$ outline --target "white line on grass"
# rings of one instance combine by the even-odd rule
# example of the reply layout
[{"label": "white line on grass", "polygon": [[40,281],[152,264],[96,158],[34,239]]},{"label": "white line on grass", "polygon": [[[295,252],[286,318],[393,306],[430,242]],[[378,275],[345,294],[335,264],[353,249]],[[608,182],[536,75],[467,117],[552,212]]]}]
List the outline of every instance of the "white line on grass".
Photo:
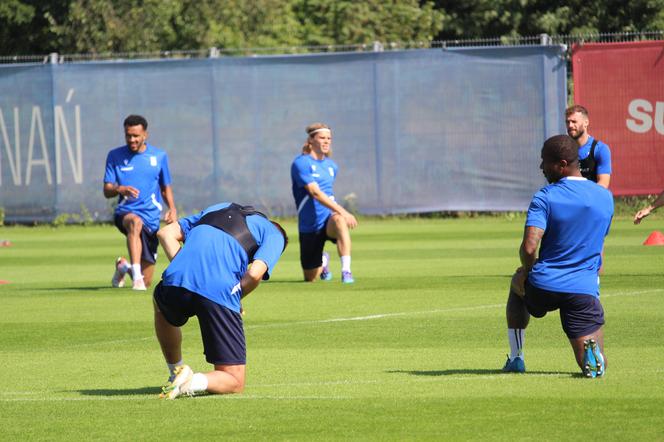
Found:
[{"label": "white line on grass", "polygon": [[[318,320],[300,321],[266,324],[245,325],[245,329],[282,327],[294,325],[308,325],[330,323],[356,321],[362,321],[395,317],[425,315],[441,313],[449,313],[497,308],[505,308],[505,303],[499,304],[492,304],[429,310],[424,311],[400,312],[341,318],[335,318]],[[635,296],[660,292],[664,292],[664,289],[653,289],[636,292],[620,292],[605,294],[600,298],[622,296]]]},{"label": "white line on grass", "polygon": [[307,325],[342,322],[355,321],[362,321],[395,317],[426,315],[440,313],[448,313],[464,311],[481,310],[502,307],[506,306],[504,304],[497,304],[441,309],[428,310],[424,311],[402,312],[379,314],[364,316],[341,318],[335,318],[318,320],[300,321],[266,324],[246,325],[245,329],[267,328],[280,327],[285,327],[293,325]]},{"label": "white line on grass", "polygon": [[[400,312],[341,318],[335,318],[316,320],[296,321],[261,324],[245,325],[245,329],[253,329],[276,328],[303,325],[312,325],[330,323],[357,321],[364,321],[396,317],[425,315],[490,309],[497,308],[505,308],[505,303],[491,304],[472,306],[409,312]],[[112,345],[132,342],[152,340],[155,336],[90,343],[75,344],[70,347],[81,347],[96,346],[104,344],[108,344]],[[625,296],[637,296],[650,294],[664,292],[664,289],[649,289],[651,290],[633,291],[624,291],[602,294],[601,298]]]}]

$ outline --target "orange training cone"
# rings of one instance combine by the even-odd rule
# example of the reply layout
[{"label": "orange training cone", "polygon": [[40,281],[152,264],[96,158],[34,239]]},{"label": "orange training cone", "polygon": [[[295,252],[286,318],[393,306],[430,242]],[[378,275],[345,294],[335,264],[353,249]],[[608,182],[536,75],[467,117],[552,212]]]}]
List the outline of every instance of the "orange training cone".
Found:
[{"label": "orange training cone", "polygon": [[662,232],[658,231],[653,231],[643,243],[643,245],[664,245],[664,235]]}]

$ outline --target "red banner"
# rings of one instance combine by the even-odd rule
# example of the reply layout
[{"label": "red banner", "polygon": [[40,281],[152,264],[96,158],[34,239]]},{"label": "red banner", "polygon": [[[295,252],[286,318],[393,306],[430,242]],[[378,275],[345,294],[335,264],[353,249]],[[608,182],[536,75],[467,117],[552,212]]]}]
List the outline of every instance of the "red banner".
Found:
[{"label": "red banner", "polygon": [[572,61],[575,103],[588,108],[590,122],[589,133],[610,146],[612,157],[612,174],[610,187],[615,195],[639,195],[660,193],[664,188],[664,40],[626,43],[587,43],[573,46]]}]

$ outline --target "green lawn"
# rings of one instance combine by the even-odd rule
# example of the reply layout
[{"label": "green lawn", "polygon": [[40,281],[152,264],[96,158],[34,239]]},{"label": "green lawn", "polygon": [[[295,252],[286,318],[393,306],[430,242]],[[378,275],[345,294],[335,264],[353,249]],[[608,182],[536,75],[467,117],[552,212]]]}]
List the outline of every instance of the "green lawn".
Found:
[{"label": "green lawn", "polygon": [[[122,236],[111,226],[71,227],[0,227],[0,240],[9,239],[14,245],[0,249],[0,279],[11,282],[0,286],[0,358],[4,383],[0,389],[0,431],[3,440],[195,440],[249,439],[310,440],[318,439],[443,440],[664,440],[664,248],[640,245],[651,231],[664,226],[655,218],[635,227],[626,219],[615,221],[605,249],[605,275],[602,279],[602,299],[606,313],[606,353],[610,365],[604,379],[581,378],[556,314],[532,321],[526,337],[526,375],[500,373],[508,350],[503,309],[510,275],[517,266],[523,219],[470,218],[466,219],[363,219],[353,235],[353,286],[339,283],[339,261],[331,262],[335,279],[327,283],[302,284],[295,223],[285,223],[292,242],[271,278],[245,300],[248,359],[246,391],[239,395],[160,400],[156,397],[168,374],[153,332],[150,294],[109,288],[114,258],[126,253]],[[184,360],[198,371],[207,369],[195,317],[184,327]],[[157,272],[167,263],[162,252]]]}]

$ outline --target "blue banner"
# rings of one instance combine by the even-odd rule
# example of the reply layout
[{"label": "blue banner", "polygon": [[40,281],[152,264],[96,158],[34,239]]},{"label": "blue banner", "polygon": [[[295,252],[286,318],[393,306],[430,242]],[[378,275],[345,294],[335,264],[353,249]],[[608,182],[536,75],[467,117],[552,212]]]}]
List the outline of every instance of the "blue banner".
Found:
[{"label": "blue banner", "polygon": [[113,201],[104,199],[102,189],[105,158],[110,149],[124,144],[122,121],[129,114],[143,114],[149,122],[149,142],[168,152],[176,204],[182,213],[191,213],[221,200],[250,204],[275,215],[295,215],[295,206],[291,195],[290,166],[306,138],[304,127],[313,122],[322,121],[333,128],[333,157],[340,168],[335,190],[337,200],[365,214],[380,214],[467,210],[478,211],[525,210],[533,193],[545,183],[539,168],[539,150],[546,137],[563,132],[566,97],[566,65],[562,46],[534,46],[461,49],[178,60],[93,62],[65,64],[0,66],[0,203],[8,222],[49,221],[61,213],[79,213],[83,206],[97,220],[111,220]]}]

